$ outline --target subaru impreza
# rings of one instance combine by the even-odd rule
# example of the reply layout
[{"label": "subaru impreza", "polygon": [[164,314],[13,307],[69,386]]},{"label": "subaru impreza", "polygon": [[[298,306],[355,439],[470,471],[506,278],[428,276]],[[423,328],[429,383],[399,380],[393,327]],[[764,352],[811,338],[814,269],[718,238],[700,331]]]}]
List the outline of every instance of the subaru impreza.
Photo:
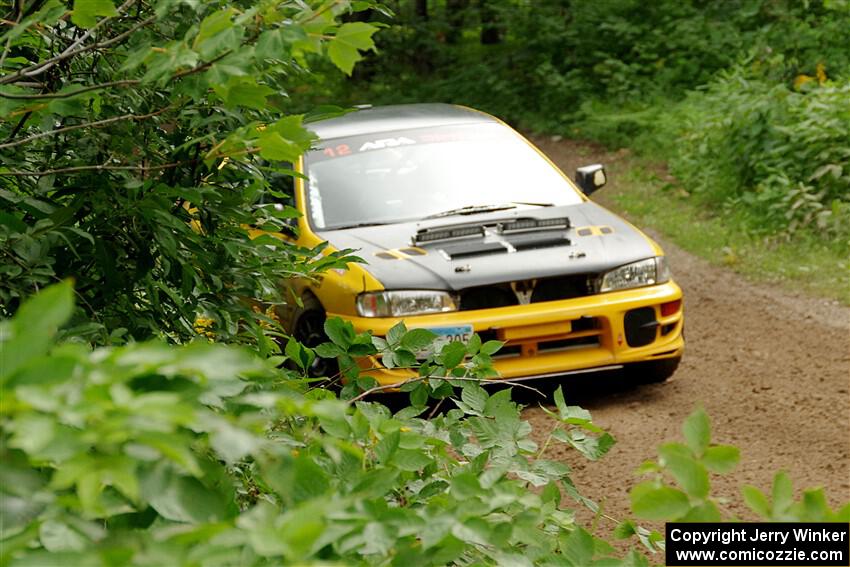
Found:
[{"label": "subaru impreza", "polygon": [[[310,124],[320,142],[295,165],[294,205],[303,215],[297,220],[296,243],[310,248],[327,241],[331,249],[356,249],[366,264],[352,264],[348,271],[332,271],[315,281],[297,281],[292,286],[302,305],[280,312],[292,334],[310,347],[324,341],[323,323],[329,316],[349,320],[357,330],[381,336],[402,319],[408,328],[427,328],[437,335],[437,343],[468,340],[473,335],[505,342],[494,358],[494,367],[503,378],[520,379],[622,369],[636,381],[661,382],[674,373],[684,348],[682,290],[673,280],[665,254],[653,239],[588,197],[606,183],[606,170],[598,163],[579,168],[571,180],[528,140],[501,121],[477,110],[445,104],[417,104],[368,108]],[[412,370],[383,368],[378,359],[371,359],[369,374],[387,386],[414,376]],[[317,359],[312,374],[326,375],[328,362]]]}]

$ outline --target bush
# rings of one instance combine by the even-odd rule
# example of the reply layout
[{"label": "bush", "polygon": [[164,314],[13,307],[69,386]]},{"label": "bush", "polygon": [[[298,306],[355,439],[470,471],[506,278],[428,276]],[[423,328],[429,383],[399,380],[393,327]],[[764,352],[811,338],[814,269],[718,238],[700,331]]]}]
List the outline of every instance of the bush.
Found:
[{"label": "bush", "polygon": [[[0,321],[0,457],[0,565],[8,567],[76,565],[82,567],[129,565],[241,566],[290,564],[463,565],[467,564],[645,566],[648,560],[634,549],[619,560],[613,546],[580,525],[568,501],[600,514],[600,509],[579,493],[565,464],[540,458],[551,443],[564,443],[591,459],[603,457],[614,440],[592,423],[589,412],[566,404],[560,390],[555,392],[554,426],[541,448],[531,438],[531,428],[506,389],[490,396],[472,377],[478,369],[486,370],[493,347],[472,346],[475,356],[453,353],[448,344],[426,363],[436,369],[442,360],[447,376],[464,376],[460,393],[440,391],[448,378],[426,378],[433,397],[449,397],[456,408],[424,419],[427,408],[421,401],[394,414],[381,404],[366,401],[346,402],[310,387],[244,349],[200,341],[181,347],[154,341],[90,350],[79,343],[56,343],[55,336],[74,308],[70,284],[54,285],[23,305],[14,319]],[[707,415],[698,410],[684,423],[685,442],[661,446],[658,461],[640,467],[654,478],[638,485],[631,492],[635,515],[650,520],[717,520],[725,518],[710,493],[709,473],[729,473],[738,461],[737,448],[712,444]],[[743,498],[757,515],[774,520],[848,521],[850,505],[832,512],[822,490],[806,491],[796,504],[788,477],[780,473],[775,483],[772,502],[755,487],[744,487]],[[662,535],[625,519],[614,532],[617,537],[634,538],[651,554],[663,549]],[[423,344],[421,333],[399,331],[389,350],[404,359],[407,346]],[[356,336],[347,345],[367,344]],[[288,348],[294,356],[310,356]]]},{"label": "bush", "polygon": [[[52,0],[34,3],[4,3],[6,22],[19,22],[0,36],[4,48],[0,63],[0,313],[9,317],[29,294],[69,276],[75,278],[81,326],[74,331],[85,339],[109,344],[160,337],[176,342],[190,340],[199,330],[217,339],[255,344],[264,354],[275,349],[263,327],[276,325],[263,311],[256,313],[249,299],[276,305],[287,300],[279,284],[287,277],[311,277],[332,265],[340,269],[356,259],[322,245],[309,250],[288,245],[273,236],[298,214],[288,203],[293,163],[314,139],[302,124],[310,117],[293,113],[283,83],[308,53],[325,58],[347,73],[372,43],[373,25],[339,21],[353,9],[348,3],[303,2],[283,3],[266,0],[125,2],[116,7],[111,0],[72,3]],[[363,10],[372,4],[358,1],[355,7]]]},{"label": "bush", "polygon": [[692,94],[684,103],[663,119],[657,138],[668,138],[671,170],[689,190],[709,204],[749,217],[755,233],[817,234],[834,241],[845,250],[850,250],[850,147],[850,82],[826,81],[822,84],[812,81],[796,89],[790,84],[773,84],[739,69],[713,82],[705,92]]},{"label": "bush", "polygon": [[[467,382],[452,410],[431,419],[417,417],[427,409],[422,404],[393,414],[379,403],[347,403],[306,387],[246,350],[200,341],[180,348],[153,341],[91,351],[79,343],[55,345],[50,339],[72,311],[72,289],[68,283],[54,286],[23,305],[14,319],[0,322],[0,387],[3,451],[0,565],[243,565],[277,565],[282,563],[339,562],[346,564],[443,565],[451,563],[542,564],[576,549],[608,555],[613,552],[576,525],[573,513],[562,505],[562,491],[583,503],[564,464],[541,459],[508,389],[491,396],[473,382]],[[614,441],[591,424],[589,414],[558,401],[560,423],[549,441],[567,443],[594,460],[604,454]],[[400,333],[398,352],[421,336]],[[480,352],[477,356],[486,365],[489,356]]]}]

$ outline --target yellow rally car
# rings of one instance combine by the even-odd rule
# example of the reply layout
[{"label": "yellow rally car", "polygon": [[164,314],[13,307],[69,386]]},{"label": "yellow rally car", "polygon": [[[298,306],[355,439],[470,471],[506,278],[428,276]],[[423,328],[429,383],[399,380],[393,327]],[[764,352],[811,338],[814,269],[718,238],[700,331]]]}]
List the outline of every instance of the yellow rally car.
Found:
[{"label": "yellow rally car", "polygon": [[[357,249],[367,265],[352,265],[348,271],[328,272],[319,282],[295,284],[304,306],[281,314],[294,336],[311,347],[325,340],[322,326],[326,317],[338,316],[351,322],[358,332],[369,330],[380,337],[401,319],[410,328],[428,328],[442,341],[466,340],[475,332],[484,340],[498,339],[506,343],[494,357],[495,368],[505,378],[527,378],[625,368],[637,381],[662,381],[674,372],[683,353],[682,291],[673,281],[661,248],[632,225],[586,198],[607,181],[601,164],[580,168],[573,182],[526,139],[494,117],[466,108],[442,104],[420,104],[369,108],[309,125],[321,140],[296,166],[306,177],[295,182],[295,205],[301,213],[297,243],[310,247],[327,240],[334,249]],[[381,369],[368,373],[384,384],[400,383],[414,374],[406,369]],[[329,370],[319,358],[312,373],[323,376]]]}]

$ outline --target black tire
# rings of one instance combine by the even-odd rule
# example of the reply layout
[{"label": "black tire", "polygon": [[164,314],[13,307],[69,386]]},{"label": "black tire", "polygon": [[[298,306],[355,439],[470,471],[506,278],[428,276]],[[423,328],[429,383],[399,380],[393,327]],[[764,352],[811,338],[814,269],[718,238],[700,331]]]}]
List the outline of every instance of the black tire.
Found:
[{"label": "black tire", "polygon": [[[305,346],[313,348],[329,340],[324,330],[326,315],[324,309],[315,297],[310,296],[303,298],[303,307],[299,308],[294,316],[293,337]],[[337,361],[333,359],[325,359],[317,356],[308,370],[307,375],[314,378],[323,377],[330,379],[338,379],[337,375],[339,371]]]},{"label": "black tire", "polygon": [[646,384],[661,383],[665,381],[674,374],[678,367],[682,357],[671,358],[630,364],[625,367],[625,373],[628,379],[639,383]]}]

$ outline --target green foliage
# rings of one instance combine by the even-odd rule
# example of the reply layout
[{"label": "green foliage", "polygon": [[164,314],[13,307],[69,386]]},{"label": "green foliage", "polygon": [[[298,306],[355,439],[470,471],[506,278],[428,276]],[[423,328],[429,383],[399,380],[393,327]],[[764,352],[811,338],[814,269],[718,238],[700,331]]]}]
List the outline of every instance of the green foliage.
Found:
[{"label": "green foliage", "polygon": [[[22,306],[15,318],[0,322],[0,418],[2,442],[0,565],[195,565],[364,564],[397,565],[494,564],[530,565],[547,564],[588,565],[592,558],[606,558],[604,565],[624,565],[609,546],[579,526],[561,497],[563,492],[584,505],[564,464],[543,459],[507,389],[491,395],[469,380],[454,402],[459,407],[427,420],[419,417],[425,408],[406,408],[394,415],[381,404],[330,399],[241,348],[199,341],[180,347],[154,341],[92,350],[79,343],[58,344],[51,339],[72,311],[71,285],[55,285]],[[559,393],[560,427],[598,433],[586,411],[565,405]],[[363,342],[332,322],[332,336],[347,348]],[[422,344],[423,333],[397,331],[398,345]],[[18,352],[35,328],[46,340],[25,353]]]},{"label": "green foliage", "polygon": [[[611,146],[630,146],[669,161],[676,175],[704,208],[744,219],[745,228],[757,236],[810,237],[844,255],[850,250],[850,191],[847,174],[850,122],[847,103],[850,74],[850,15],[845,2],[748,0],[729,2],[608,0],[593,2],[427,2],[428,17],[403,9],[394,20],[373,13],[373,19],[389,25],[377,38],[377,54],[368,55],[352,81],[321,83],[321,100],[391,103],[436,100],[464,104],[486,110],[524,128],[592,139]],[[500,29],[500,42],[483,45],[480,39],[488,17]]]},{"label": "green foliage", "polygon": [[[531,438],[531,428],[506,390],[490,395],[472,378],[487,355],[479,341],[465,346],[459,362],[470,356],[461,391],[446,394],[458,408],[424,419],[425,406],[405,408],[394,414],[378,403],[337,400],[242,348],[199,341],[181,347],[154,341],[92,350],[77,342],[57,342],[56,336],[73,310],[72,286],[67,282],[51,287],[24,304],[13,319],[0,321],[0,434],[4,467],[0,471],[0,565],[277,565],[282,563],[396,565],[648,565],[646,558],[633,549],[620,559],[612,546],[580,525],[568,501],[601,514],[600,509],[578,493],[565,464],[540,458],[551,443],[563,442],[594,460],[609,450],[614,440],[593,423],[587,410],[567,405],[560,388],[555,394],[556,425],[541,448]],[[659,448],[659,460],[641,468],[656,477],[632,489],[634,513],[649,520],[720,520],[722,507],[709,491],[708,472],[728,472],[738,460],[737,448],[712,444],[708,419],[700,409],[687,419],[683,428],[688,444],[670,443]],[[850,505],[833,512],[821,489],[805,491],[797,502],[788,475],[779,473],[769,497],[752,486],[743,488],[744,501],[758,514],[772,520],[847,521]],[[615,529],[616,538],[635,538],[648,553],[664,549],[661,534],[626,520]],[[339,323],[329,323],[330,333],[346,351],[368,343]],[[397,327],[387,350],[423,345],[425,335]],[[304,348],[290,342],[286,354],[308,365]],[[35,330],[45,339],[26,349]],[[432,361],[445,360],[445,347]]]},{"label": "green foliage", "polygon": [[786,234],[815,233],[835,242],[842,250],[850,251],[850,175],[847,165],[850,153],[850,81],[805,82],[796,89],[790,84],[772,84],[760,76],[738,69],[711,84],[705,92],[695,93],[662,122],[660,137],[669,138],[671,169],[690,191],[706,203],[749,216],[754,232],[764,234],[782,232]]},{"label": "green foliage", "polygon": [[373,24],[341,22],[349,14],[373,4],[321,1],[282,3],[271,0],[188,2],[169,0],[115,4],[110,0],[75,0],[69,13],[65,4],[51,0],[34,12],[35,3],[5,3],[5,22],[19,22],[0,37],[4,47],[0,67],[0,315],[10,316],[28,295],[67,276],[75,278],[80,327],[74,332],[85,340],[109,344],[155,336],[183,342],[201,333],[210,338],[253,343],[266,353],[276,349],[265,334],[276,320],[254,309],[248,298],[271,306],[284,302],[279,283],[286,277],[304,277],[357,260],[344,251],[298,249],[266,234],[279,232],[298,213],[292,208],[291,165],[313,141],[303,115],[294,114],[284,82],[305,67],[307,55],[329,59],[347,73],[372,42]]},{"label": "green foliage", "polygon": [[[712,444],[708,417],[702,409],[696,409],[684,422],[683,431],[687,444],[669,443],[659,447],[657,461],[648,461],[640,467],[639,472],[650,475],[651,479],[636,485],[631,492],[632,509],[639,518],[658,521],[709,522],[739,519],[726,512],[726,502],[710,494],[710,474],[726,474],[734,469],[740,458],[738,449],[733,446]],[[833,521],[846,522],[850,517],[850,502],[837,511],[830,508],[822,488],[804,490],[799,501],[795,501],[791,480],[784,471],[775,475],[771,499],[756,487],[746,485],[741,490],[743,501],[760,519],[772,521]],[[653,549],[661,539],[661,534],[648,532],[628,522],[619,527],[615,535],[625,538],[635,536],[649,549]]]}]

